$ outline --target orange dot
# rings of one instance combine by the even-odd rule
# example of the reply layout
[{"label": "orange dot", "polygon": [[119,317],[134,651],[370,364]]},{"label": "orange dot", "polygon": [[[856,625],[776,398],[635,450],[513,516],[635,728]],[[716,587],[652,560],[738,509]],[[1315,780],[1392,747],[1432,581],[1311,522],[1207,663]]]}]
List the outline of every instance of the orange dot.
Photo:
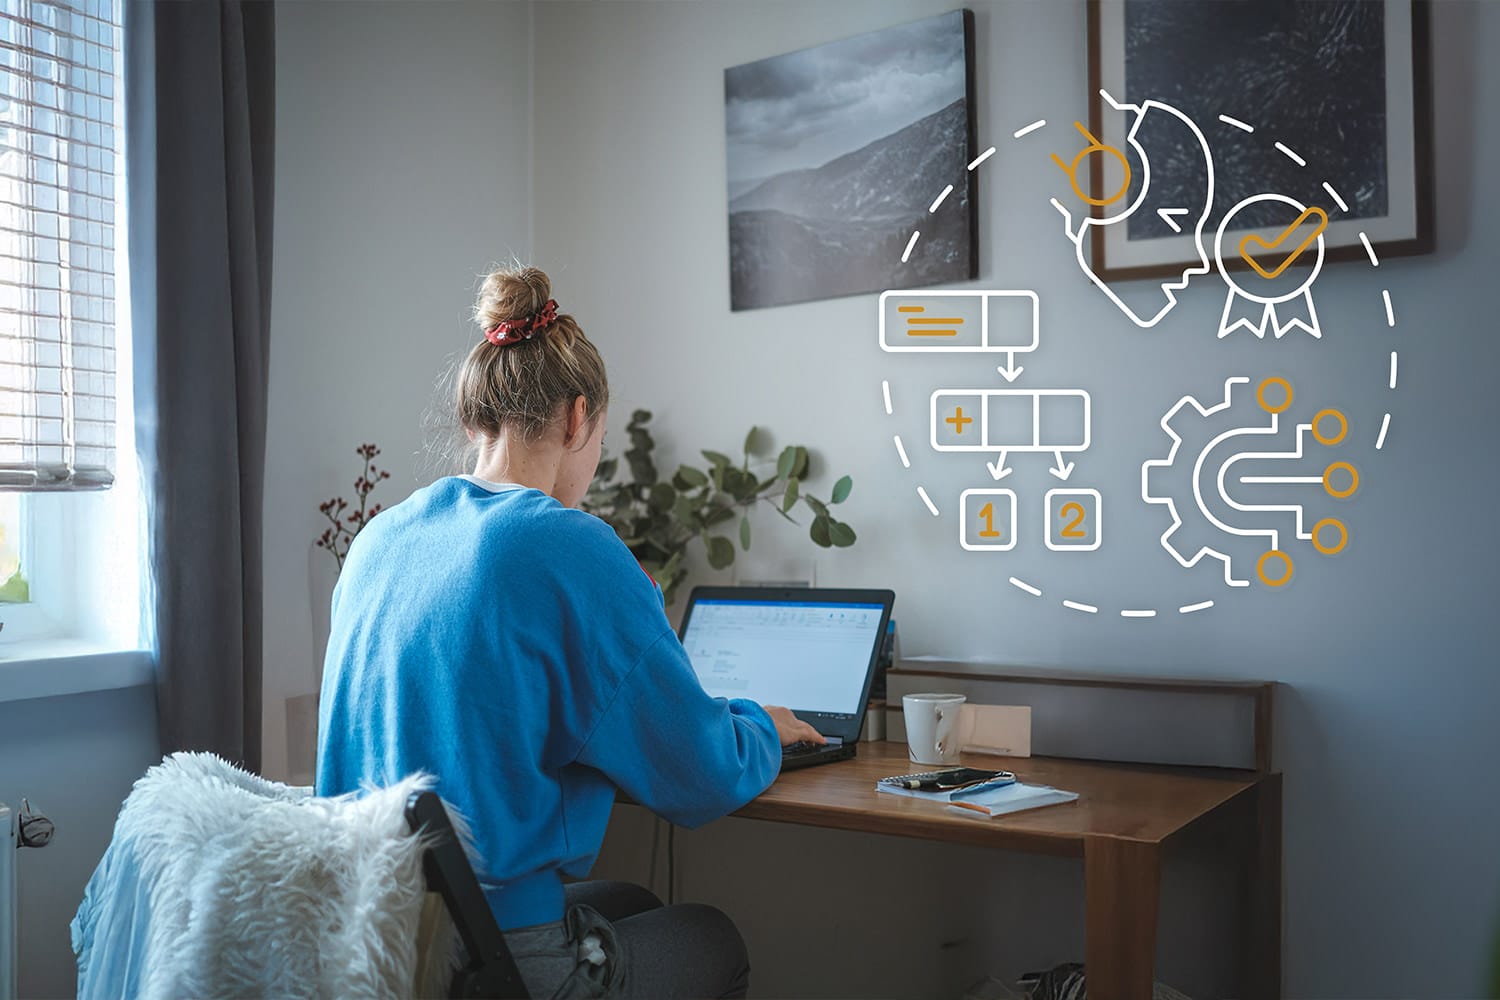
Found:
[{"label": "orange dot", "polygon": [[[1314,438],[1321,444],[1328,446],[1335,445],[1341,442],[1347,433],[1348,427],[1347,419],[1341,412],[1335,409],[1330,408],[1319,411],[1313,419],[1311,428]],[[1338,421],[1339,429],[1335,435],[1325,437],[1320,431],[1320,424],[1325,417],[1332,417]]]},{"label": "orange dot", "polygon": [[[1261,381],[1256,391],[1257,402],[1267,413],[1276,414],[1283,412],[1291,405],[1293,398],[1292,386],[1285,379],[1278,377],[1269,377]],[[1265,390],[1271,385],[1279,385],[1283,390],[1285,397],[1282,403],[1276,406],[1267,403],[1265,396]]]},{"label": "orange dot", "polygon": [[[1278,587],[1283,585],[1291,579],[1293,572],[1293,562],[1287,554],[1279,550],[1269,550],[1260,557],[1257,563],[1257,574],[1264,585],[1272,587]],[[1284,567],[1283,573],[1277,579],[1272,579],[1266,574],[1265,566],[1273,557],[1281,559]]]},{"label": "orange dot", "polygon": [[[1312,531],[1312,542],[1316,550],[1322,554],[1327,555],[1337,554],[1344,548],[1348,540],[1347,527],[1340,521],[1331,517],[1318,521]],[[1329,546],[1322,543],[1319,538],[1320,532],[1326,527],[1336,528],[1339,534],[1339,539],[1336,544]]]},{"label": "orange dot", "polygon": [[[1355,467],[1346,462],[1335,462],[1326,467],[1322,479],[1324,488],[1329,495],[1338,499],[1343,499],[1353,495],[1359,487],[1359,476]],[[1341,491],[1334,488],[1331,482],[1333,473],[1340,469],[1348,471],[1350,478],[1350,482],[1348,488]]]}]

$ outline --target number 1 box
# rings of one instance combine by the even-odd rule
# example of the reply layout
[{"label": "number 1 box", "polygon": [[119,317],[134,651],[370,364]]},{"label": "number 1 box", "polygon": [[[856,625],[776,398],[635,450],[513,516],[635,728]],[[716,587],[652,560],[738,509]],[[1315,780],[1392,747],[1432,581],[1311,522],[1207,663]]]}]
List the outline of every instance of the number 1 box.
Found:
[{"label": "number 1 box", "polygon": [[963,549],[971,551],[1011,551],[1016,545],[1016,494],[1010,489],[997,488],[985,489],[965,489],[960,496],[960,542]]}]

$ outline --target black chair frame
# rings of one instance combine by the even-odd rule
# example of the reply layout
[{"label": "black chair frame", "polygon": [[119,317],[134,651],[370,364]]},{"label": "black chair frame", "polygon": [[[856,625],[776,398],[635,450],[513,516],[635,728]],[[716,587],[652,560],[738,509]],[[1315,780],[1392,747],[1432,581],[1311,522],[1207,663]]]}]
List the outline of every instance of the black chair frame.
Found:
[{"label": "black chair frame", "polygon": [[450,996],[466,998],[495,997],[504,1000],[531,1000],[518,969],[439,796],[433,791],[418,792],[408,799],[405,814],[413,833],[426,833],[434,841],[423,857],[424,873],[429,889],[440,894],[469,956],[466,964],[456,971],[450,987]]}]

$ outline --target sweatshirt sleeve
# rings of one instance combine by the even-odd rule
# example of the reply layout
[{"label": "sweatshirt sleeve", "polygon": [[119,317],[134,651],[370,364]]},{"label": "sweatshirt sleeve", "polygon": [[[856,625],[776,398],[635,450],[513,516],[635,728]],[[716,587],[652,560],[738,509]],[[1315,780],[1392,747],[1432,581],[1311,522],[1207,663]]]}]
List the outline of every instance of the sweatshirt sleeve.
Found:
[{"label": "sweatshirt sleeve", "polygon": [[669,630],[647,648],[624,678],[580,750],[577,760],[604,773],[634,800],[672,822],[687,827],[699,826],[740,808],[767,788],[779,772],[781,753],[775,726],[763,708],[751,700],[713,698],[704,692],[679,641]]}]

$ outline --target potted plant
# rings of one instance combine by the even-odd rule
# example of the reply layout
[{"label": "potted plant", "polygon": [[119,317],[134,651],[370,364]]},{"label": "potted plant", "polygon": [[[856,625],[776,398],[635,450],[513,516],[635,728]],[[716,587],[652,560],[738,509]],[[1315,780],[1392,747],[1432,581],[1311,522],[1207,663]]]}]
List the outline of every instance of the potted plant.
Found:
[{"label": "potted plant", "polygon": [[847,474],[836,481],[826,502],[801,487],[809,466],[808,449],[797,444],[784,447],[771,468],[769,460],[757,464],[767,471],[763,476],[752,469],[752,458],[759,457],[760,429],[751,427],[743,442],[739,463],[720,451],[702,450],[707,467],[682,463],[668,479],[660,477],[654,457],[655,443],[647,427],[653,416],[648,410],[635,410],[626,428],[630,447],[622,454],[630,478],[616,482],[621,459],[605,454],[581,507],[609,523],[642,565],[659,582],[669,605],[687,573],[685,554],[694,543],[703,544],[710,567],[721,570],[733,564],[737,550],[729,532],[736,532],[741,550],[751,548],[750,508],[762,501],[794,525],[793,509],[801,505],[813,515],[807,530],[811,541],[822,548],[851,546],[857,538],[854,529],[834,516],[833,507],[849,497],[853,482]]}]

